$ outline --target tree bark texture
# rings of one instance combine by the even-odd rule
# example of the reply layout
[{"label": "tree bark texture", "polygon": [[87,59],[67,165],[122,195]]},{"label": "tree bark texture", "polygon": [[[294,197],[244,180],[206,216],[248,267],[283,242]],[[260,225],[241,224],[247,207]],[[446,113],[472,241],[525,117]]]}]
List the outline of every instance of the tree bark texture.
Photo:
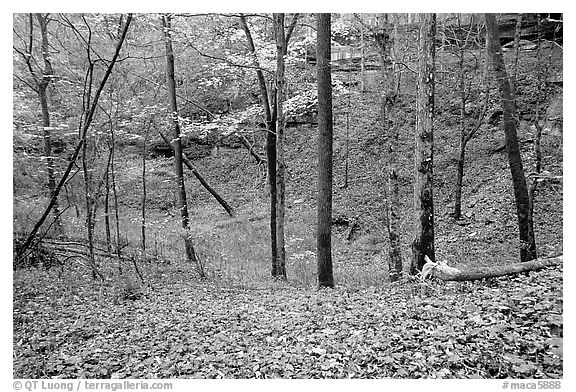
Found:
[{"label": "tree bark texture", "polygon": [[513,263],[504,265],[485,267],[462,267],[458,268],[450,267],[444,264],[431,264],[430,268],[427,272],[427,276],[434,277],[446,281],[470,281],[516,274],[524,272],[540,270],[549,267],[563,265],[563,255],[554,257],[535,259],[527,262]]},{"label": "tree bark texture", "polygon": [[317,78],[318,100],[318,184],[317,207],[317,251],[316,251],[319,287],[334,287],[331,240],[332,209],[333,163],[333,126],[332,103],[331,66],[331,14],[316,14],[317,24]]},{"label": "tree bark texture", "polygon": [[417,113],[415,159],[414,174],[415,178],[414,187],[414,238],[412,244],[411,274],[416,274],[425,265],[425,255],[435,261],[434,236],[433,180],[433,131],[434,109],[435,47],[436,14],[420,14],[420,20],[418,59],[418,72]]},{"label": "tree bark texture", "polygon": [[286,53],[286,39],[284,27],[284,14],[274,14],[276,37],[277,56],[276,60],[276,105],[277,109],[276,126],[276,188],[277,192],[276,203],[276,236],[278,254],[275,272],[275,276],[281,278],[286,278],[286,271],[285,267],[286,261],[285,238],[284,230],[285,216],[285,164],[284,151],[285,147],[284,132],[284,119],[283,106],[285,90],[285,62],[284,57]]},{"label": "tree bark texture", "polygon": [[164,29],[164,33],[166,52],[166,79],[169,101],[169,109],[171,114],[172,130],[172,140],[171,144],[174,151],[174,165],[177,183],[176,189],[178,196],[178,201],[182,227],[184,230],[184,240],[188,261],[196,265],[198,274],[202,278],[206,277],[199,259],[196,254],[193,246],[190,231],[190,222],[187,203],[182,157],[183,158],[177,107],[176,95],[173,47],[171,33],[171,17],[167,15],[163,15],[162,20]]},{"label": "tree bark texture", "polygon": [[399,129],[392,115],[397,98],[398,90],[398,72],[394,50],[394,29],[389,20],[389,14],[385,16],[374,33],[375,39],[378,45],[382,63],[381,70],[384,83],[381,100],[382,122],[383,134],[387,135],[388,151],[386,161],[388,174],[387,179],[386,222],[389,240],[389,276],[391,281],[397,281],[402,273],[403,264],[401,250],[400,227],[400,208],[398,175],[396,167],[397,161],[397,153],[399,141]]},{"label": "tree bark texture", "polygon": [[485,14],[488,44],[495,76],[500,93],[507,152],[512,179],[518,219],[520,242],[520,258],[521,262],[532,260],[537,257],[535,240],[532,220],[530,218],[530,202],[518,140],[517,131],[516,109],[512,95],[502,52],[498,25],[494,14]]}]

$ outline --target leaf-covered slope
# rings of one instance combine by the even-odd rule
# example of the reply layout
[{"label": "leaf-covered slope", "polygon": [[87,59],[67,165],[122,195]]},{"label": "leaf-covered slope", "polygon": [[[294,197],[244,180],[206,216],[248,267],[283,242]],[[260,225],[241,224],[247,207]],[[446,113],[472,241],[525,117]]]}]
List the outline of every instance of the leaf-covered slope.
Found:
[{"label": "leaf-covered slope", "polygon": [[37,271],[15,277],[14,296],[14,378],[62,377],[67,378],[191,378],[329,377],[340,378],[392,377],[399,378],[553,378],[562,377],[562,297],[557,294],[562,281],[562,269],[550,269],[517,278],[493,280],[490,284],[462,283],[433,285],[426,288],[430,295],[422,295],[421,286],[409,282],[365,290],[301,290],[282,285],[242,289],[192,282],[182,274],[170,276],[170,282],[152,282],[157,287],[132,301],[121,296],[113,286],[98,287],[88,281],[67,282]]}]

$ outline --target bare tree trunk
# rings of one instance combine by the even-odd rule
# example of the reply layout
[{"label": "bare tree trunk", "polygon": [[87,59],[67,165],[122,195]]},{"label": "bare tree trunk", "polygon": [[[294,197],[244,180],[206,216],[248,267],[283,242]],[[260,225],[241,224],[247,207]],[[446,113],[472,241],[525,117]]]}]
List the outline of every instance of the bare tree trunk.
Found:
[{"label": "bare tree trunk", "polygon": [[115,174],[115,141],[114,130],[111,125],[110,132],[109,147],[111,152],[110,167],[110,173],[112,184],[112,191],[114,203],[115,222],[116,234],[116,252],[118,263],[118,270],[120,275],[123,274],[121,260],[122,262],[121,252],[122,246],[121,239],[121,235],[119,215],[119,207]]},{"label": "bare tree trunk", "polygon": [[[276,224],[277,217],[276,206],[277,191],[276,184],[276,117],[277,113],[276,108],[276,93],[275,88],[269,96],[265,78],[262,70],[258,69],[256,71],[260,92],[261,103],[264,109],[267,129],[266,140],[267,169],[270,200],[270,228],[272,276],[277,276],[277,271],[276,267],[278,258]],[[248,47],[251,53],[255,55],[256,50],[251,33],[244,16],[240,16],[240,23],[246,35]],[[254,55],[256,65],[258,67],[260,66],[257,59]]]},{"label": "bare tree trunk", "polygon": [[361,54],[360,75],[360,92],[364,94],[365,88],[365,59],[364,34],[364,30],[365,28],[363,23],[361,23],[361,29],[360,44]]},{"label": "bare tree trunk", "polygon": [[[390,53],[390,66],[387,70],[387,79],[386,83],[388,90],[386,94],[385,109],[387,114],[384,119],[389,139],[388,152],[388,216],[389,252],[390,263],[389,268],[391,281],[397,281],[402,273],[403,265],[401,248],[400,227],[400,200],[398,174],[396,166],[398,162],[399,130],[398,124],[390,117],[400,93],[400,81],[401,75],[397,60],[397,52],[393,49]],[[390,40],[388,46],[392,49],[396,48],[397,32],[397,19],[392,30],[388,22],[386,26]]]},{"label": "bare tree trunk", "polygon": [[140,207],[140,249],[142,249],[142,255],[146,254],[146,189],[146,152],[148,145],[148,136],[150,124],[149,122],[144,135],[144,143],[142,146],[142,201]]},{"label": "bare tree trunk", "polygon": [[520,44],[521,29],[522,19],[522,15],[523,14],[519,13],[516,20],[514,40],[514,52],[513,69],[512,76],[510,82],[511,94],[514,100],[515,98],[516,100],[517,90],[518,65]]},{"label": "bare tree trunk", "polygon": [[347,188],[349,184],[349,161],[350,151],[350,128],[351,106],[352,86],[351,82],[352,66],[351,57],[348,61],[348,90],[347,99],[346,122],[345,149],[345,153],[344,182],[341,188]]},{"label": "bare tree trunk", "polygon": [[[44,15],[37,12],[36,17],[39,22],[42,42],[41,48],[44,64],[44,68],[42,72],[42,78],[38,84],[38,92],[42,113],[43,136],[44,142],[44,153],[46,161],[48,180],[48,186],[51,198],[55,196],[56,185],[54,165],[54,158],[52,154],[51,127],[47,93],[48,87],[54,76],[54,71],[50,59],[48,35],[48,31],[47,27],[49,22],[48,18],[48,14]],[[55,220],[56,236],[64,236],[64,230],[60,216],[60,211],[58,201],[56,196],[53,211]]]},{"label": "bare tree trunk", "polygon": [[332,203],[333,141],[332,93],[331,76],[331,14],[316,14],[317,30],[317,78],[318,100],[318,184],[317,207],[317,251],[318,283],[320,287],[334,287],[331,245]]},{"label": "bare tree trunk", "polygon": [[[466,136],[467,132],[466,125],[467,124],[465,111],[467,98],[465,81],[464,58],[464,43],[459,40],[458,63],[458,76],[460,100],[460,132],[459,153],[457,165],[457,176],[454,195],[454,208],[453,215],[456,220],[461,219],[462,189],[464,170],[466,143]],[[461,18],[459,13],[458,16],[458,28],[461,32]]]},{"label": "bare tree trunk", "polygon": [[398,68],[394,50],[395,40],[394,30],[391,25],[388,14],[384,14],[379,20],[379,26],[374,32],[374,37],[379,49],[382,64],[381,69],[384,85],[381,96],[382,128],[383,134],[387,136],[388,152],[386,157],[387,183],[385,211],[389,242],[389,276],[391,281],[397,281],[402,273],[402,261],[400,231],[400,222],[399,211],[400,207],[398,177],[396,166],[397,162],[397,153],[399,141],[399,130],[392,117],[392,112],[398,96]]},{"label": "bare tree trunk", "polygon": [[144,138],[143,142],[142,157],[142,188],[141,211],[141,251],[144,256],[146,252],[146,208],[147,194],[146,171],[146,161],[147,147],[149,134],[149,130],[152,120],[150,120],[146,126]]},{"label": "bare tree trunk", "polygon": [[516,203],[520,241],[520,258],[522,262],[531,260],[536,258],[536,247],[533,227],[533,223],[530,218],[529,205],[529,196],[520,151],[517,134],[516,109],[511,93],[501,48],[499,30],[494,14],[485,14],[488,43],[495,77],[499,86],[503,116],[504,130],[506,138],[506,146],[511,173]]},{"label": "bare tree trunk", "polygon": [[276,130],[276,187],[277,191],[276,204],[276,233],[277,249],[278,253],[276,269],[276,276],[282,278],[286,279],[286,271],[285,267],[286,259],[284,227],[285,215],[285,186],[284,129],[284,118],[283,107],[285,88],[285,67],[284,56],[286,52],[286,38],[284,28],[284,14],[274,14],[276,37],[277,56],[276,61],[277,68],[276,73],[276,105],[277,109]]},{"label": "bare tree trunk", "polygon": [[434,236],[433,180],[433,131],[434,109],[435,45],[436,14],[420,14],[420,21],[418,69],[417,118],[416,133],[414,201],[414,238],[412,244],[412,251],[411,274],[416,274],[425,265],[425,255],[433,261],[435,260]]},{"label": "bare tree trunk", "polygon": [[89,109],[86,118],[79,131],[80,137],[67,167],[55,189],[54,194],[40,219],[37,222],[24,243],[17,252],[16,258],[19,259],[25,255],[30,250],[30,246],[36,237],[36,235],[57,202],[57,198],[69,175],[75,165],[80,152],[85,142],[87,132],[92,122],[98,104],[99,98],[117,60],[121,48],[126,36],[130,24],[132,19],[132,14],[129,14],[121,36],[112,59],[109,63],[103,78],[96,92]]},{"label": "bare tree trunk", "polygon": [[105,230],[105,234],[108,252],[110,253],[112,252],[111,239],[110,218],[109,213],[110,215],[109,207],[110,185],[109,171],[108,173],[107,171],[105,179],[105,195],[104,208]]},{"label": "bare tree trunk", "polygon": [[278,265],[278,247],[277,218],[278,214],[277,207],[277,199],[278,195],[277,184],[277,147],[276,143],[277,131],[277,98],[276,87],[273,87],[271,93],[272,109],[269,123],[267,119],[268,128],[266,137],[267,169],[267,173],[269,185],[270,203],[270,227],[271,249],[271,256],[272,266],[271,273],[273,277],[279,276]]},{"label": "bare tree trunk", "polygon": [[166,78],[169,100],[169,108],[171,115],[173,138],[172,144],[174,151],[174,164],[177,183],[177,190],[179,202],[179,207],[182,226],[184,230],[184,240],[188,261],[196,265],[198,274],[201,278],[205,278],[203,267],[193,247],[190,230],[190,222],[187,203],[182,161],[182,150],[180,134],[180,128],[178,116],[174,70],[174,57],[171,32],[171,17],[165,14],[162,18],[166,50]]},{"label": "bare tree trunk", "polygon": [[96,272],[97,268],[94,249],[94,231],[95,223],[93,217],[93,208],[94,204],[93,193],[93,184],[91,171],[88,166],[87,157],[87,141],[83,146],[81,159],[84,179],[85,205],[86,213],[86,224],[88,247],[88,255],[90,264],[92,267],[92,276],[95,280],[97,276]]}]

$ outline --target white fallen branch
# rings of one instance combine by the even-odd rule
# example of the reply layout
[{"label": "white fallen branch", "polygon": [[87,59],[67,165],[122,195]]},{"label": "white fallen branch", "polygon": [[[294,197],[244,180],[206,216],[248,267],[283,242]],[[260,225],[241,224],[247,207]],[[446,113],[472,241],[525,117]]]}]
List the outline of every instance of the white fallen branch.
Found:
[{"label": "white fallen branch", "polygon": [[485,267],[451,267],[444,263],[440,262],[434,263],[425,255],[426,262],[422,269],[422,275],[423,279],[434,277],[446,281],[469,281],[515,274],[523,272],[540,270],[549,267],[563,264],[563,255],[549,258],[541,258],[527,262]]}]

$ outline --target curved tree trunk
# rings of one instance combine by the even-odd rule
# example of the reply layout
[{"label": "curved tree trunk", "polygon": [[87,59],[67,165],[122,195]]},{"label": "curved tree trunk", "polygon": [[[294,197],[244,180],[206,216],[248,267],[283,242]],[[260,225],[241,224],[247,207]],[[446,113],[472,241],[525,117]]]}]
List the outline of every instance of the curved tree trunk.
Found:
[{"label": "curved tree trunk", "polygon": [[520,241],[520,258],[522,262],[532,260],[537,257],[533,225],[530,214],[530,202],[518,140],[517,129],[516,109],[512,95],[503,57],[500,41],[499,28],[494,14],[485,14],[488,43],[494,71],[494,75],[498,84],[500,92],[507,152],[512,179],[516,204]]}]

